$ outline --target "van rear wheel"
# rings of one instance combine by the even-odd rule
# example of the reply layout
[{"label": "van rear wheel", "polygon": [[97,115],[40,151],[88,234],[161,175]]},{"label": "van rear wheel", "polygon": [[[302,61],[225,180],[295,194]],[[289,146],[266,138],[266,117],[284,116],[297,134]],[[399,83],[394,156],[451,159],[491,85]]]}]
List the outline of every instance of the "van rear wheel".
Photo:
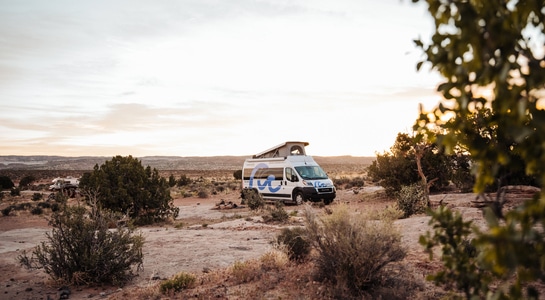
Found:
[{"label": "van rear wheel", "polygon": [[294,203],[295,201],[296,205],[300,205],[303,204],[304,200],[303,195],[303,193],[299,191],[294,194]]}]

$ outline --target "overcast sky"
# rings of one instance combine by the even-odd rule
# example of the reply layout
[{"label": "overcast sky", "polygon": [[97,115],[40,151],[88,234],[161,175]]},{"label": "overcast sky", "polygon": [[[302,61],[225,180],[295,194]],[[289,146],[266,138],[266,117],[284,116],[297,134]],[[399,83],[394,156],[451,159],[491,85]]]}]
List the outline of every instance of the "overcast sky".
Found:
[{"label": "overcast sky", "polygon": [[397,132],[408,132],[417,116],[419,102],[430,108],[440,99],[434,91],[439,81],[438,75],[425,70],[416,73],[416,63],[423,57],[412,41],[420,36],[426,41],[434,28],[424,6],[412,4],[410,0],[166,0],[86,1],[0,0],[0,155],[38,155],[95,156],[132,155],[137,157],[155,155],[196,156],[232,155],[252,155],[288,140],[308,141],[307,154],[370,156],[387,149],[394,143]]}]

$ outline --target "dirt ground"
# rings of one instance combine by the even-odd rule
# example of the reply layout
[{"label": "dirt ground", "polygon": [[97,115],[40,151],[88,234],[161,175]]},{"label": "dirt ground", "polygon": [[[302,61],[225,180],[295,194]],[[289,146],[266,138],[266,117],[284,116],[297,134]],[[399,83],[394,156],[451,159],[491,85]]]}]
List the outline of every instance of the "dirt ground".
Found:
[{"label": "dirt ground", "polygon": [[[220,201],[240,203],[238,191],[214,195],[208,198],[176,198],[173,203],[180,208],[180,214],[174,222],[157,226],[150,226],[139,228],[145,237],[144,251],[144,268],[133,281],[123,287],[106,286],[102,287],[71,288],[70,299],[108,298],[118,296],[125,290],[155,284],[158,280],[168,278],[182,271],[198,274],[212,270],[226,268],[237,262],[259,257],[273,247],[272,241],[283,225],[268,224],[264,223],[260,213],[253,212],[246,208],[220,209],[216,206]],[[25,211],[17,215],[0,217],[0,299],[59,299],[59,289],[42,270],[26,270],[17,263],[17,258],[24,250],[29,251],[46,238],[44,234],[50,230],[45,216],[35,216]],[[408,252],[404,262],[412,267],[417,276],[423,277],[437,266],[428,261],[428,257],[418,243],[418,238],[428,230],[429,216],[417,215],[396,221],[402,233],[402,241]],[[339,190],[338,195],[331,207],[342,204],[349,205],[354,212],[363,213],[378,213],[389,205],[393,205],[394,201],[375,197],[380,189],[376,187],[366,187],[356,193],[351,190]],[[472,194],[441,194],[431,196],[432,204],[436,205],[440,202],[461,211],[466,219],[474,220],[478,224],[483,224],[481,210],[472,204],[476,197]],[[303,206],[285,206],[288,212],[299,210],[298,214],[290,218],[290,226],[303,225],[302,212]],[[520,202],[527,194],[514,194],[509,203],[513,205]],[[313,207],[319,212],[324,208]],[[426,288],[433,288],[430,283]]]}]

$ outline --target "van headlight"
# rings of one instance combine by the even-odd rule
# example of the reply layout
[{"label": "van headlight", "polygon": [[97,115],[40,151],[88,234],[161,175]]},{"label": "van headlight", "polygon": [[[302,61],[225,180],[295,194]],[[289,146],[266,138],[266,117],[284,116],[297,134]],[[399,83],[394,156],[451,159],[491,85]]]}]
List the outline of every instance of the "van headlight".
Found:
[{"label": "van headlight", "polygon": [[312,182],[306,181],[307,180],[303,180],[302,182],[304,186],[312,186],[313,188],[313,186]]}]

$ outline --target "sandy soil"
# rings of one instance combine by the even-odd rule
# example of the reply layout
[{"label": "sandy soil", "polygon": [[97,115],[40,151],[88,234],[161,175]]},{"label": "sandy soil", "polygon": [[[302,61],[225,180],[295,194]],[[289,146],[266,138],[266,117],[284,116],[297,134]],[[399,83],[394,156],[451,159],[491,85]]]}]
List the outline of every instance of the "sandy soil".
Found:
[{"label": "sandy soil", "polygon": [[[219,209],[216,205],[222,200],[240,203],[236,191],[229,194],[215,195],[207,199],[191,198],[183,198],[175,199],[174,204],[180,207],[180,214],[175,222],[160,226],[152,226],[140,228],[146,239],[144,247],[144,269],[131,283],[124,287],[72,288],[70,299],[105,298],[135,286],[144,286],[156,283],[156,280],[168,278],[182,271],[197,273],[209,270],[228,267],[237,261],[243,261],[260,256],[272,247],[271,243],[281,226],[263,223],[261,216],[245,208],[229,209]],[[0,299],[58,299],[58,288],[42,270],[26,270],[17,263],[17,258],[24,250],[28,251],[45,239],[45,235],[50,229],[44,216],[34,216],[26,212],[16,216],[0,217]],[[405,261],[423,273],[431,266],[426,264],[427,256],[418,243],[418,237],[428,230],[429,217],[422,214],[397,221],[403,236],[402,241],[409,251]],[[372,213],[380,211],[394,202],[364,196],[376,193],[377,187],[367,187],[357,193],[341,190],[332,207],[341,203],[348,205],[356,212]],[[445,205],[458,209],[467,218],[482,224],[482,215],[479,208],[472,207],[472,201],[476,199],[474,194],[445,194],[431,196],[432,204],[436,205],[441,201]],[[291,217],[290,225],[295,226],[302,225],[302,217]],[[302,212],[303,206],[286,206],[287,211],[298,210]],[[519,197],[510,202],[518,202]]]}]

